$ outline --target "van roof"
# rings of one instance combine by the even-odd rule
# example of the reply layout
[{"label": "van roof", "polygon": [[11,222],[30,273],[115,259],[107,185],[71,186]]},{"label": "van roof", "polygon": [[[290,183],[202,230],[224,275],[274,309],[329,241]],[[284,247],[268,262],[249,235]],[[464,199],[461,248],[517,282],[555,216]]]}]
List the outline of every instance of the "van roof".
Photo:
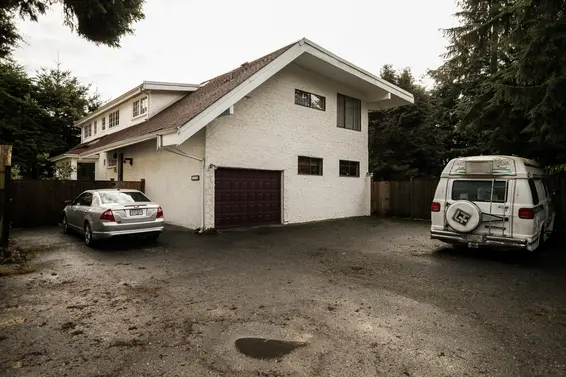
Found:
[{"label": "van roof", "polygon": [[442,173],[441,177],[468,176],[511,176],[519,178],[524,178],[545,175],[541,167],[536,161],[518,156],[496,155],[487,155],[485,156],[473,156],[461,157],[453,159],[447,164]]}]

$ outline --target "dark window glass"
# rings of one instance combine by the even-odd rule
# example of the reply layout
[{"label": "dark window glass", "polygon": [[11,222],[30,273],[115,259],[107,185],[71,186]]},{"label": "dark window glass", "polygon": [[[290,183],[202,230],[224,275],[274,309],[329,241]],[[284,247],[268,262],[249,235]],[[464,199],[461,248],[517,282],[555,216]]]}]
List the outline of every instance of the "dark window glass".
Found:
[{"label": "dark window glass", "polygon": [[99,192],[102,204],[125,204],[139,202],[151,202],[143,193],[135,191],[130,192],[116,191],[110,191],[106,192]]},{"label": "dark window glass", "polygon": [[84,206],[91,206],[93,197],[92,193],[85,193],[82,197],[80,206],[81,205]]},{"label": "dark window glass", "polygon": [[73,201],[72,205],[81,205],[82,202],[84,197],[87,194],[85,193],[84,193],[80,195]]},{"label": "dark window glass", "polygon": [[313,175],[323,175],[323,160],[319,158],[308,157],[298,156],[298,174]]},{"label": "dark window glass", "polygon": [[339,163],[339,175],[345,177],[359,177],[360,173],[359,172],[359,162],[355,161],[340,160]]},{"label": "dark window glass", "polygon": [[[497,203],[503,203],[507,200],[506,185],[506,181],[497,181],[493,182],[488,180],[484,181],[474,180],[457,180],[453,182],[452,191],[452,200],[466,200],[474,202],[490,202],[490,197],[492,197],[492,202]],[[491,195],[492,185],[493,183],[493,195]]]},{"label": "dark window glass", "polygon": [[325,97],[315,94],[296,89],[295,92],[295,104],[319,110],[325,111]]},{"label": "dark window glass", "polygon": [[357,99],[340,94],[337,94],[337,127],[360,131],[361,129],[361,101]]},{"label": "dark window glass", "polygon": [[532,197],[533,205],[538,205],[540,201],[539,198],[539,197],[534,180],[533,179],[529,179],[528,182],[530,189]]}]

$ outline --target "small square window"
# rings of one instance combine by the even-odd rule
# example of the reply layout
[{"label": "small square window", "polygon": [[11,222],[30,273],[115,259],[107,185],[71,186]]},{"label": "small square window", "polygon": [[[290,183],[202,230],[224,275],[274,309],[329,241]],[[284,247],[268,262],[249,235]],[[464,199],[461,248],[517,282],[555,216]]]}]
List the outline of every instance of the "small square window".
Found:
[{"label": "small square window", "polygon": [[295,104],[323,111],[325,111],[325,97],[323,96],[311,93],[296,89],[295,92]]},{"label": "small square window", "polygon": [[323,160],[320,158],[309,157],[299,156],[298,159],[298,174],[307,175],[323,175]]},{"label": "small square window", "polygon": [[133,102],[133,117],[136,117],[144,114],[147,113],[148,109],[148,101],[147,97],[145,97],[140,99]]},{"label": "small square window", "polygon": [[339,163],[339,175],[342,177],[359,177],[360,175],[359,161],[354,161],[340,160]]}]

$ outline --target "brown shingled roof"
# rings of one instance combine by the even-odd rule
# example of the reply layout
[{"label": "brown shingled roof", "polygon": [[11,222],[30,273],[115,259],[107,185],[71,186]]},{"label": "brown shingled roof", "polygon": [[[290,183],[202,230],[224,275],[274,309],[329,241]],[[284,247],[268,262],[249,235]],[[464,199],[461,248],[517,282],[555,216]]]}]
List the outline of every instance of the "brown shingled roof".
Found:
[{"label": "brown shingled roof", "polygon": [[153,117],[144,122],[104,136],[97,142],[93,144],[79,144],[66,153],[74,153],[83,154],[89,151],[117,142],[153,133],[159,131],[176,129],[192,119],[220,99],[281,55],[296,43],[293,43],[258,59],[242,65],[234,70],[209,80],[206,84],[197,90],[186,95]]}]

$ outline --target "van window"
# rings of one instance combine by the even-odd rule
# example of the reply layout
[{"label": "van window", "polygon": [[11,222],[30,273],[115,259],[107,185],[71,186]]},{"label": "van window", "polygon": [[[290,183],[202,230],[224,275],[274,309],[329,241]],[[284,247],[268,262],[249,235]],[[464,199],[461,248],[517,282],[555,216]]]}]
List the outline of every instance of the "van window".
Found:
[{"label": "van window", "polygon": [[[505,181],[477,180],[457,180],[453,182],[452,189],[452,200],[466,200],[476,202],[490,202],[490,197],[492,197],[492,202],[497,203],[504,203],[507,198],[506,185]],[[492,184],[493,186],[493,193],[491,196]]]},{"label": "van window", "polygon": [[532,197],[533,205],[538,205],[540,200],[539,201],[539,197],[535,183],[533,179],[529,179],[528,182],[530,189]]}]

